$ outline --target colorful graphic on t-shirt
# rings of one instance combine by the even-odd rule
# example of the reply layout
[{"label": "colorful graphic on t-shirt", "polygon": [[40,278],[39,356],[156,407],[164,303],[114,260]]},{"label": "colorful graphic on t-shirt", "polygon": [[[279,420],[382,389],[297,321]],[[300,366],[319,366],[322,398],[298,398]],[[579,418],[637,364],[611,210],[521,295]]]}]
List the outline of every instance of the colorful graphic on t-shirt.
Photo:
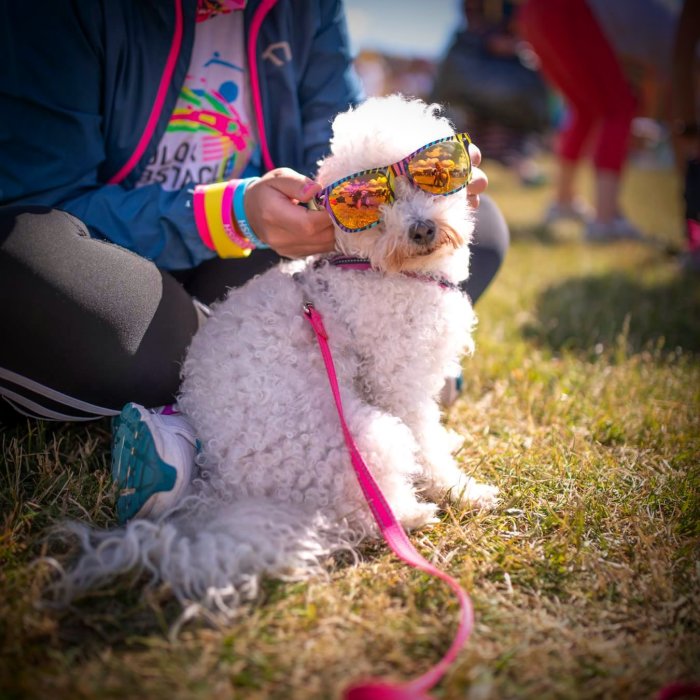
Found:
[{"label": "colorful graphic on t-shirt", "polygon": [[137,185],[160,184],[165,190],[176,190],[191,184],[207,184],[241,176],[251,159],[256,141],[248,120],[249,109],[245,98],[247,89],[243,60],[242,12],[217,15],[207,22],[197,25],[190,67],[165,133],[160,142],[156,153],[147,166]]},{"label": "colorful graphic on t-shirt", "polygon": [[198,0],[197,12],[196,17],[196,22],[200,22],[205,21],[218,14],[227,13],[237,10],[245,9],[247,0]]},{"label": "colorful graphic on t-shirt", "polygon": [[214,90],[207,90],[206,79],[201,79],[202,87],[196,88],[183,87],[178,104],[167,128],[168,132],[184,131],[189,132],[201,132],[201,148],[200,159],[204,164],[220,163],[214,172],[214,182],[228,178],[235,167],[237,155],[242,152],[247,152],[251,133],[233,104],[239,92],[236,83],[229,81],[224,83]]},{"label": "colorful graphic on t-shirt", "polygon": [[175,110],[168,129],[172,131],[194,131],[201,130],[210,132],[211,136],[206,136],[217,144],[204,149],[215,157],[223,157],[228,140],[239,150],[243,150],[246,146],[243,136],[247,132],[247,128],[241,124],[239,115],[236,110],[225,103],[217,93],[208,94],[203,90],[191,90],[185,87],[181,93],[182,99],[188,102],[188,107]]}]

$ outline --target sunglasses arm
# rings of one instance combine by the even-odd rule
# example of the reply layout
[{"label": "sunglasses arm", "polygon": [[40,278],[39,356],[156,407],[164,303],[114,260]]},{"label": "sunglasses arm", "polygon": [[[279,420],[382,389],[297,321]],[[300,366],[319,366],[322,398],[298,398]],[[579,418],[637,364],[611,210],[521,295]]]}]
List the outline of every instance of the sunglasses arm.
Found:
[{"label": "sunglasses arm", "polygon": [[308,201],[305,205],[308,209],[315,211],[321,211],[327,208],[326,206],[327,194],[324,189]]}]

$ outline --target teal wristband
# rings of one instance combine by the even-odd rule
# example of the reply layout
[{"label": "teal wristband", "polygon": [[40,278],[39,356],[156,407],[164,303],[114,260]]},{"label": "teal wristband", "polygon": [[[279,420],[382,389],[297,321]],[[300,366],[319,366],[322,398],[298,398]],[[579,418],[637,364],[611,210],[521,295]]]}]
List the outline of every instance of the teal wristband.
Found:
[{"label": "teal wristband", "polygon": [[245,215],[244,202],[244,197],[245,191],[250,184],[260,179],[259,177],[240,179],[235,191],[233,201],[233,212],[240,231],[257,249],[268,249],[270,246],[262,242],[255,234]]}]

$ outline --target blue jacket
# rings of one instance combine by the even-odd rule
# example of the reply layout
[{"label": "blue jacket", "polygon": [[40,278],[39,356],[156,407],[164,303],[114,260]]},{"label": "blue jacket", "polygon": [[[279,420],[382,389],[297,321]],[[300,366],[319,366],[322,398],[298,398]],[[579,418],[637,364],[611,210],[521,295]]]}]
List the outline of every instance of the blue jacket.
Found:
[{"label": "blue jacket", "polygon": [[[0,204],[41,204],[68,211],[84,221],[93,236],[108,239],[154,261],[164,269],[188,268],[214,255],[200,240],[192,215],[192,188],[166,192],[157,184],[134,187],[164,133],[184,81],[193,44],[197,0],[35,0],[28,4],[11,0],[0,0]],[[310,175],[328,146],[332,116],[361,100],[361,87],[353,69],[341,0],[248,0],[244,20],[253,101],[264,171],[282,165]]]}]

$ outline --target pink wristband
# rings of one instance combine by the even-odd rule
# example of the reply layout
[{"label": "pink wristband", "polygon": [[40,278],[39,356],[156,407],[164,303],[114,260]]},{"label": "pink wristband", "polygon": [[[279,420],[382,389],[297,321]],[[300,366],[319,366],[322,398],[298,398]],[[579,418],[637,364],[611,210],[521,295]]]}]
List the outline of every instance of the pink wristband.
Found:
[{"label": "pink wristband", "polygon": [[214,252],[216,249],[212,240],[211,235],[207,221],[204,204],[205,192],[201,186],[196,186],[194,191],[193,204],[195,223],[199,234],[205,245]]},{"label": "pink wristband", "polygon": [[242,235],[238,231],[233,220],[233,199],[235,190],[238,184],[238,180],[230,180],[224,191],[222,202],[222,219],[224,230],[229,239],[241,248],[250,250],[255,249],[255,245]]}]

